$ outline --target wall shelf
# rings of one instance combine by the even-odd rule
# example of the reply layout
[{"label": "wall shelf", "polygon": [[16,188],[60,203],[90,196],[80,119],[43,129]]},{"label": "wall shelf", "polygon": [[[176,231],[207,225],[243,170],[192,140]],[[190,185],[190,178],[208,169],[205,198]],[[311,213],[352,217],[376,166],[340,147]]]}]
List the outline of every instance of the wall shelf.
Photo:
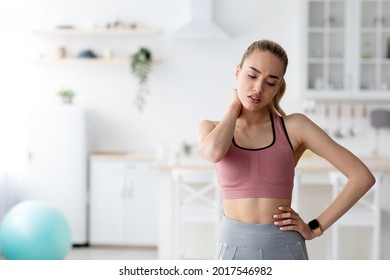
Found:
[{"label": "wall shelf", "polygon": [[[63,36],[67,38],[67,42],[78,39],[81,37],[90,36],[98,36],[103,38],[106,36],[154,36],[158,34],[160,30],[153,28],[87,28],[63,27],[65,28],[38,29],[32,30],[32,33],[39,36],[52,37],[59,36]],[[95,58],[87,58],[74,56],[67,56],[65,52],[65,58],[62,54],[57,57],[47,57],[43,54],[33,61],[34,63],[41,64],[80,65],[100,65],[104,66],[117,65],[130,65],[130,55],[127,57],[123,56],[108,58],[109,57],[99,56]],[[64,48],[66,49],[67,43],[64,43]],[[68,38],[73,36],[78,38]]]},{"label": "wall shelf", "polygon": [[81,29],[77,28],[56,28],[52,29],[43,29],[33,30],[32,32],[38,35],[50,36],[59,35],[64,35],[75,36],[80,35],[87,36],[85,35],[93,36],[97,35],[99,36],[104,35],[108,36],[113,35],[133,35],[131,36],[140,35],[156,35],[159,33],[159,29],[149,28],[88,28]]},{"label": "wall shelf", "polygon": [[[67,65],[94,65],[99,66],[97,65],[107,66],[114,65],[112,66],[119,65],[117,66],[124,65],[130,65],[130,58],[126,59],[127,58],[117,58],[113,59],[97,58],[72,58],[54,59],[56,58],[50,59],[44,58],[42,59],[38,59],[34,61],[34,63],[41,64],[45,64],[49,65],[51,64],[56,65],[54,64]],[[153,61],[152,64],[156,64],[160,61]]]},{"label": "wall shelf", "polygon": [[36,63],[41,64],[62,64],[77,65],[81,64],[90,65],[128,65],[130,62],[130,58],[128,59],[123,58],[121,59],[116,59],[94,58],[65,58],[63,59],[39,59],[35,61]]}]

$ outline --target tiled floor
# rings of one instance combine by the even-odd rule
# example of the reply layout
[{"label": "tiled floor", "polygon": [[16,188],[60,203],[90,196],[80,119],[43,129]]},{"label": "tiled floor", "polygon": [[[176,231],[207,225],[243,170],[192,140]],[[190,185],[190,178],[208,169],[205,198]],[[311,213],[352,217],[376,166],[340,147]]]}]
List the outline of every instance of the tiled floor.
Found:
[{"label": "tiled floor", "polygon": [[[92,246],[88,247],[76,247],[71,249],[68,253],[65,259],[68,260],[156,260],[158,256],[156,248],[146,248],[118,247],[97,247]],[[0,253],[0,260],[4,258]]]},{"label": "tiled floor", "polygon": [[157,248],[144,248],[120,247],[97,247],[91,246],[89,247],[77,247],[73,248],[67,255],[66,259],[73,260],[153,260],[157,259]]}]

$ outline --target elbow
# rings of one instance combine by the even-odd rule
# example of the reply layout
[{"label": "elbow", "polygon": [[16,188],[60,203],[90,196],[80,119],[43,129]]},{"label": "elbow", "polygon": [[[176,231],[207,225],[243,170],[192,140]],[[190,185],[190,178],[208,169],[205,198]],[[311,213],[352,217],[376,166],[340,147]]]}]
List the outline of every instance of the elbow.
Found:
[{"label": "elbow", "polygon": [[205,159],[213,163],[217,163],[218,162],[224,157],[225,153],[222,151],[218,149],[208,148],[204,147],[200,147],[200,155]]},{"label": "elbow", "polygon": [[214,155],[211,157],[210,157],[209,161],[211,161],[213,163],[218,163],[221,159],[222,161],[223,155],[219,154],[216,154]]},{"label": "elbow", "polygon": [[374,175],[370,173],[367,179],[367,184],[369,187],[370,188],[374,186],[376,182],[376,179]]},{"label": "elbow", "polygon": [[375,184],[376,183],[376,179],[374,175],[370,172],[368,172],[358,180],[364,184],[361,184],[365,187],[365,191],[367,191],[371,189]]}]

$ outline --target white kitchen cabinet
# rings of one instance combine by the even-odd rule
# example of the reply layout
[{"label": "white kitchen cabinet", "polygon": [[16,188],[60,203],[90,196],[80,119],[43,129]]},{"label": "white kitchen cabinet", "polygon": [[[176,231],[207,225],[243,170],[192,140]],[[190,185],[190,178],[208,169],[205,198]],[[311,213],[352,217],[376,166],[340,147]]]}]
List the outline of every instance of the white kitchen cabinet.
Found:
[{"label": "white kitchen cabinet", "polygon": [[305,33],[306,43],[304,48],[305,56],[305,71],[304,87],[306,97],[314,98],[320,98],[375,99],[390,99],[390,0],[306,0],[306,8]]},{"label": "white kitchen cabinet", "polygon": [[158,178],[156,172],[149,168],[150,162],[149,160],[91,157],[90,163],[90,244],[111,245],[125,245],[156,246],[158,235],[158,220],[157,216],[158,206]]},{"label": "white kitchen cabinet", "polygon": [[390,91],[390,0],[380,0],[372,1],[362,0],[359,7],[360,19],[360,29],[358,46],[360,46],[359,64],[358,68],[360,71],[360,78],[359,89],[370,91],[374,90],[379,91]]}]

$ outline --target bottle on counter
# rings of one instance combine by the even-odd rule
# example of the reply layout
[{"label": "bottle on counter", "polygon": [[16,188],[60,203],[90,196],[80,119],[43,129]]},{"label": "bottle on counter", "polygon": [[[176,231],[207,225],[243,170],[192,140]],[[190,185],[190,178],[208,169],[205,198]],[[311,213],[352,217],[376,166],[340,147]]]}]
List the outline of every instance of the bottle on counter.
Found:
[{"label": "bottle on counter", "polygon": [[387,58],[389,58],[390,60],[390,36],[387,41]]}]

